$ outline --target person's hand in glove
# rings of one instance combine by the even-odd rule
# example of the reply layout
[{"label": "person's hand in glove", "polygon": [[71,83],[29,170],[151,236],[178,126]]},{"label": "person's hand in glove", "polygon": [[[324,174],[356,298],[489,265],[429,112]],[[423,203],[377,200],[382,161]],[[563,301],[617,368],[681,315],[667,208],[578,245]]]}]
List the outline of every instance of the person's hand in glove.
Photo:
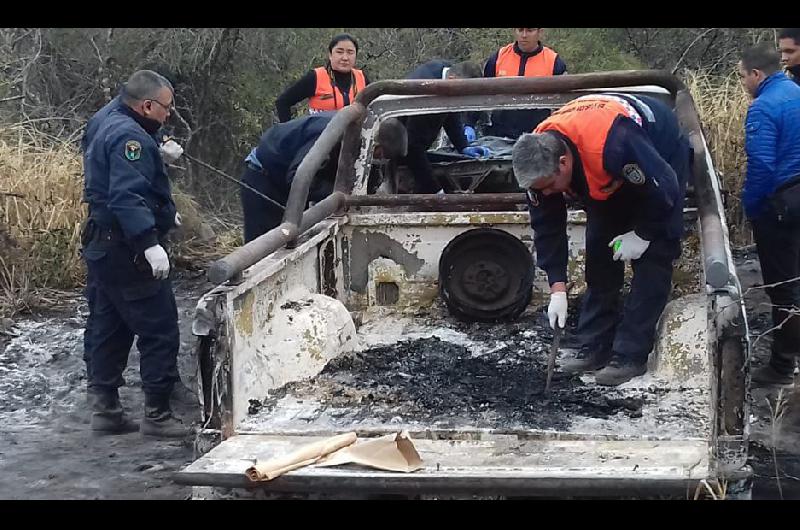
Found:
[{"label": "person's hand in glove", "polygon": [[620,260],[625,261],[637,260],[642,256],[649,246],[650,242],[641,238],[632,230],[624,234],[619,235],[612,239],[608,246],[613,249],[613,260],[618,261]]},{"label": "person's hand in glove", "polygon": [[550,301],[547,312],[549,321],[551,328],[555,329],[556,322],[560,328],[565,327],[566,322],[568,305],[567,300],[567,293],[564,291],[557,291],[551,293]]},{"label": "person's hand in glove", "polygon": [[168,164],[172,163],[179,159],[183,152],[183,148],[175,141],[170,139],[166,141],[161,144],[159,149],[161,153],[163,161]]},{"label": "person's hand in glove", "polygon": [[169,275],[170,265],[167,253],[161,245],[155,245],[148,248],[144,251],[145,258],[150,265],[153,275],[157,279],[166,279]]},{"label": "person's hand in glove", "polygon": [[474,158],[487,158],[491,156],[491,151],[487,148],[483,146],[470,146],[472,147],[467,147],[462,150],[462,154]]},{"label": "person's hand in glove", "polygon": [[464,134],[466,139],[469,144],[477,139],[477,135],[475,129],[472,127],[468,125],[464,127]]},{"label": "person's hand in glove", "polygon": [[176,211],[175,218],[174,222],[176,227],[180,227],[182,224],[182,218],[179,212]]}]

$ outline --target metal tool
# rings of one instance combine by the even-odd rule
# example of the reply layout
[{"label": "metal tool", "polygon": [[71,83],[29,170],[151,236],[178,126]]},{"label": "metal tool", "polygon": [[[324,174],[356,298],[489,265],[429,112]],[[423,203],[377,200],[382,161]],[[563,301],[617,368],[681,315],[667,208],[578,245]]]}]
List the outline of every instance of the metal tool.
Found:
[{"label": "metal tool", "polygon": [[548,393],[555,366],[556,355],[559,349],[560,341],[564,331],[564,328],[560,327],[557,322],[553,334],[553,341],[548,360],[546,385],[544,392],[546,394]]}]

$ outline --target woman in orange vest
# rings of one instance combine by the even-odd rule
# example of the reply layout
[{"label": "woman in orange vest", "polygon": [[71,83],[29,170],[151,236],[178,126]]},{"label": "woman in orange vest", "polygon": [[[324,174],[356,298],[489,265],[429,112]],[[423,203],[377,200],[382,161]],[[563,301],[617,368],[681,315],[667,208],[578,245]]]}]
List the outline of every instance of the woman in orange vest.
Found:
[{"label": "woman in orange vest", "polygon": [[325,66],[313,69],[283,92],[275,102],[279,121],[283,123],[292,119],[292,106],[308,98],[309,113],[338,110],[353,102],[358,92],[362,91],[369,82],[362,70],[354,68],[358,51],[358,43],[355,38],[348,34],[341,34],[334,37],[328,45],[329,58]]},{"label": "woman in orange vest", "polygon": [[[489,58],[484,69],[484,77],[503,77],[510,76],[539,77],[566,74],[566,65],[556,52],[541,44],[542,28],[514,28],[516,41],[505,46]],[[489,135],[517,138],[522,134],[531,131],[550,114],[548,110],[515,110],[513,111],[495,111],[492,115],[492,124],[486,131]]]}]

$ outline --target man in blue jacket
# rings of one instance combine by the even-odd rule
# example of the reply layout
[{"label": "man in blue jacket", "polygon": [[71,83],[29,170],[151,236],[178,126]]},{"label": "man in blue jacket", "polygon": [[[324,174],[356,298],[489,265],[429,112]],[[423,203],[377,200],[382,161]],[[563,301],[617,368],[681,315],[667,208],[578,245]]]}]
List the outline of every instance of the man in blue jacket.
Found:
[{"label": "man in blue jacket", "polygon": [[800,319],[795,313],[800,306],[800,223],[800,87],[789,79],[781,69],[778,55],[772,47],[761,46],[745,50],[738,66],[743,86],[754,99],[747,113],[745,140],[747,168],[742,194],[742,201],[745,213],[751,221],[765,285],[784,283],[766,288],[773,306],[772,313],[774,327],[772,351],[768,365],[752,373],[752,382],[763,385],[792,385],[796,355],[800,355]]},{"label": "man in blue jacket", "polygon": [[172,413],[169,397],[178,378],[177,359],[179,340],[177,309],[169,278],[170,262],[164,247],[166,235],[177,223],[177,215],[157,133],[169,117],[174,105],[174,92],[168,80],[154,71],[142,70],[134,73],[125,85],[120,96],[101,110],[96,120],[91,120],[84,141],[85,200],[88,204],[89,218],[82,235],[82,253],[87,265],[87,296],[90,313],[84,340],[92,406],[91,429],[98,434],[122,434],[139,430],[139,425],[129,419],[120,403],[118,388],[124,384],[122,375],[134,337],[138,335],[142,384],[145,395],[145,413],[141,428],[142,434],[171,438],[184,436],[190,432]]}]

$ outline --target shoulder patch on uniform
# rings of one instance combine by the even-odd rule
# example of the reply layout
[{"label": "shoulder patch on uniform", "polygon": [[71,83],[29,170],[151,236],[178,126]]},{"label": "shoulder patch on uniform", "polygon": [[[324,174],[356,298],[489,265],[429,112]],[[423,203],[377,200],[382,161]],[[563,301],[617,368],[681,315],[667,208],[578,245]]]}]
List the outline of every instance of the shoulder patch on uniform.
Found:
[{"label": "shoulder patch on uniform", "polygon": [[138,141],[132,140],[128,140],[125,145],[125,152],[124,152],[126,159],[131,161],[135,161],[140,159],[142,149],[141,145]]},{"label": "shoulder patch on uniform", "polygon": [[637,185],[641,185],[645,183],[646,178],[643,172],[640,167],[636,164],[626,164],[623,168],[623,175],[626,180],[633,184]]}]

